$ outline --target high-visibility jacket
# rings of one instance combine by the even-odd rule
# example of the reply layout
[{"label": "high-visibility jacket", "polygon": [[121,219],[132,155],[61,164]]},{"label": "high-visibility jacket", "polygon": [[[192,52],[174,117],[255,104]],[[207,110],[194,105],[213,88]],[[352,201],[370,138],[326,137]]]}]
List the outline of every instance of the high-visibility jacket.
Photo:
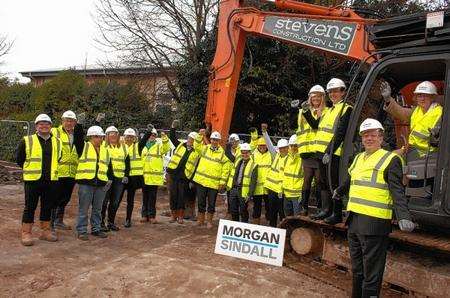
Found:
[{"label": "high-visibility jacket", "polygon": [[287,199],[291,198],[294,199],[298,199],[301,197],[301,193],[303,184],[304,177],[302,165],[302,160],[297,152],[294,154],[290,152],[286,158],[284,162],[284,168],[282,174],[282,187],[283,193]]},{"label": "high-visibility jacket", "polygon": [[226,186],[230,172],[231,167],[229,166],[230,162],[226,156],[223,148],[219,146],[217,149],[213,150],[210,144],[206,145],[202,144],[202,136],[200,135],[194,140],[194,149],[199,156],[199,160],[197,169],[194,175],[193,181],[205,187],[213,189],[218,189],[220,185]]},{"label": "high-visibility jacket", "polygon": [[[251,157],[250,159],[245,166],[243,175],[242,179],[241,196],[242,198],[247,199],[248,197],[254,195],[249,193],[252,180],[253,173],[256,169],[257,171],[257,166],[253,160]],[[227,184],[227,188],[230,189],[233,187],[234,177],[240,169],[236,168],[240,165],[241,160],[236,160],[230,172],[229,178]]]},{"label": "high-visibility jacket", "polygon": [[241,152],[239,147],[239,145],[233,153],[233,149],[232,148],[232,153],[235,159],[235,161],[240,160],[241,158]]},{"label": "high-visibility jacket", "polygon": [[[299,153],[312,153],[316,152],[315,144],[317,132],[317,130],[312,128],[306,120],[302,117],[302,113],[299,113],[298,120],[298,128],[296,133],[297,135],[297,141]],[[317,119],[319,117],[313,113],[311,113],[313,118]],[[322,115],[326,112],[327,108],[323,108]]]},{"label": "high-visibility jacket", "polygon": [[119,146],[107,145],[106,146],[107,149],[109,153],[111,160],[113,172],[114,177],[119,178],[123,178],[125,175],[125,160],[128,154],[127,149],[125,144],[119,144]]},{"label": "high-visibility jacket", "polygon": [[384,179],[384,172],[393,158],[397,156],[396,154],[382,149],[381,148],[367,157],[365,152],[357,154],[354,160],[348,171],[351,178],[350,184],[349,199],[347,206],[347,210],[357,213],[383,219],[391,219],[393,211],[393,200],[389,190],[388,185]]},{"label": "high-visibility jacket", "polygon": [[[41,178],[42,174],[43,151],[38,138],[37,134],[33,134],[24,137],[26,156],[25,161],[23,165],[23,181],[36,181]],[[51,167],[50,169],[51,175],[50,180],[54,181],[58,180],[58,161],[61,157],[61,149],[62,145],[59,139],[52,135],[51,137],[52,149]]]},{"label": "high-visibility jacket", "polygon": [[265,179],[264,186],[265,188],[277,193],[282,193],[282,175],[284,168],[284,164],[285,160],[287,157],[287,155],[283,156],[280,155],[280,153],[277,153],[267,174]]},{"label": "high-visibility jacket", "polygon": [[170,150],[170,144],[166,135],[161,140],[161,142],[157,141],[149,150],[146,146],[142,151],[143,168],[144,182],[147,185],[153,185],[162,186],[164,183],[164,157]]},{"label": "high-visibility jacket", "polygon": [[133,143],[129,146],[127,146],[127,151],[130,163],[130,167],[129,176],[142,176],[143,174],[143,162],[141,157],[139,153],[139,146],[137,142]]},{"label": "high-visibility jacket", "polygon": [[[187,151],[186,144],[185,142],[180,142],[174,151],[174,152],[172,156],[168,165],[168,168],[173,170],[177,169],[182,158]],[[184,173],[187,179],[192,179],[193,176],[198,162],[199,157],[198,153],[194,150],[192,150],[186,162],[184,170]]]},{"label": "high-visibility jacket", "polygon": [[[314,148],[316,152],[325,153],[327,147],[333,138],[334,134],[336,131],[339,121],[339,116],[344,115],[348,108],[352,106],[345,104],[341,101],[332,107],[323,112],[319,122],[318,129],[316,135],[316,140],[313,148]],[[342,143],[334,154],[340,157],[342,149]]]},{"label": "high-visibility jacket", "polygon": [[257,174],[257,183],[254,195],[262,195],[267,194],[267,190],[264,187],[265,182],[266,180],[267,174],[269,171],[273,160],[272,157],[271,153],[268,151],[264,152],[266,153],[262,153],[258,150],[253,151],[253,158],[255,163],[258,167],[257,168],[258,173]]},{"label": "high-visibility jacket", "polygon": [[73,143],[71,146],[70,141],[69,134],[64,130],[62,126],[57,127],[53,127],[51,131],[53,135],[60,139],[62,145],[62,149],[61,158],[58,163],[58,177],[60,178],[64,177],[75,178],[78,162],[78,154]]},{"label": "high-visibility jacket", "polygon": [[424,156],[428,151],[433,152],[438,149],[429,145],[429,141],[430,135],[429,129],[434,128],[440,119],[442,115],[442,106],[436,103],[433,103],[428,110],[424,113],[420,107],[416,107],[413,112],[411,116],[410,126],[411,130],[408,141],[409,145],[419,150],[419,155]]},{"label": "high-visibility jacket", "polygon": [[91,142],[85,142],[83,152],[79,159],[75,180],[91,180],[96,178],[104,182],[108,181],[108,175],[107,177],[108,167],[110,162],[110,158],[109,153],[105,146],[100,145],[98,154]]}]

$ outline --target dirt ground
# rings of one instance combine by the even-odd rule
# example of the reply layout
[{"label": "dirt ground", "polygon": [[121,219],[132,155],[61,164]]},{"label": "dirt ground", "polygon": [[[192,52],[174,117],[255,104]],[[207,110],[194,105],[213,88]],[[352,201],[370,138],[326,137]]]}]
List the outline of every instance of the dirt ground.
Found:
[{"label": "dirt ground", "polygon": [[[90,236],[90,241],[80,241],[75,238],[73,231],[59,231],[59,241],[54,244],[37,240],[37,228],[34,228],[35,245],[31,247],[21,246],[19,239],[19,229],[23,204],[23,185],[1,185],[0,190],[0,297],[43,297],[67,297],[74,296],[93,297],[155,296],[178,297],[214,296],[219,297],[344,297],[349,294],[285,267],[276,267],[214,254],[214,248],[216,229],[209,231],[204,228],[195,227],[195,223],[188,221],[183,225],[168,223],[168,217],[158,216],[161,224],[153,225],[138,222],[141,203],[141,193],[137,194],[132,228],[109,233],[108,239],[98,239]],[[77,211],[77,199],[75,193],[68,208],[67,223],[74,227]],[[167,194],[160,191],[158,201],[158,214],[168,208]],[[122,202],[116,221],[122,227],[124,220],[126,202]]]}]

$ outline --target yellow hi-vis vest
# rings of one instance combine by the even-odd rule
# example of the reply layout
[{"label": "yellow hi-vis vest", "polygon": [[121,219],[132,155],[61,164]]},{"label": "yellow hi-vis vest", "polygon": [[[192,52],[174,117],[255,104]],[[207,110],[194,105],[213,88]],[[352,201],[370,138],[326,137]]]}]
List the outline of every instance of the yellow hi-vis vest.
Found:
[{"label": "yellow hi-vis vest", "polygon": [[[168,168],[174,170],[178,167],[181,160],[185,153],[186,153],[187,149],[185,145],[185,142],[180,142],[176,148],[172,156],[168,165]],[[197,153],[193,148],[192,151],[189,156],[186,162],[185,166],[184,173],[187,179],[192,179],[196,167],[198,162],[199,157]]]},{"label": "yellow hi-vis vest", "polygon": [[220,185],[226,186],[232,165],[230,166],[231,163],[226,156],[223,148],[219,146],[216,150],[211,150],[211,144],[206,145],[202,144],[202,137],[200,134],[195,140],[194,145],[194,149],[200,157],[196,171],[194,175],[193,181],[205,187],[213,189],[218,189]]},{"label": "yellow hi-vis vest", "polygon": [[301,193],[303,184],[303,178],[304,178],[302,166],[302,161],[298,153],[295,154],[289,153],[287,157],[284,162],[284,167],[282,175],[282,187],[283,193],[288,200],[290,198],[294,199],[298,199],[301,197]]},{"label": "yellow hi-vis vest", "polygon": [[[26,157],[23,167],[23,181],[36,181],[40,179],[42,175],[42,160],[43,162],[42,149],[37,134],[24,136]],[[61,157],[61,143],[59,139],[52,135],[51,137],[52,149],[51,170],[50,168],[51,175],[50,180],[54,181],[58,180],[58,161]]]},{"label": "yellow hi-vis vest", "polygon": [[64,130],[62,126],[58,127],[54,127],[51,131],[53,135],[60,139],[62,146],[62,152],[61,158],[58,163],[58,177],[60,178],[64,177],[75,178],[78,162],[78,154],[75,147],[72,143],[72,147],[70,144],[69,134]]},{"label": "yellow hi-vis vest", "polygon": [[106,146],[107,149],[109,153],[111,160],[113,172],[114,177],[119,178],[123,178],[125,175],[125,160],[127,156],[127,152],[126,145],[124,144],[119,144],[119,146],[107,145]]},{"label": "yellow hi-vis vest", "polygon": [[[245,166],[243,175],[242,180],[241,197],[245,199],[249,198],[249,193],[252,175],[254,170],[255,170],[256,165],[252,158],[251,157]],[[232,169],[231,170],[227,184],[227,188],[230,189],[233,187],[233,183],[234,177],[239,170],[238,168],[237,168],[240,162],[240,159],[235,162],[235,163]]]},{"label": "yellow hi-vis vest", "polygon": [[127,147],[127,150],[130,162],[130,167],[129,176],[142,176],[143,174],[143,164],[142,159],[139,153],[138,143],[134,143]]},{"label": "yellow hi-vis vest", "polygon": [[393,158],[397,156],[396,154],[382,149],[379,149],[366,158],[364,152],[358,154],[350,167],[348,172],[351,177],[349,195],[349,200],[347,206],[347,210],[357,213],[383,219],[392,219],[393,201],[389,190],[388,185],[384,179],[384,172]]},{"label": "yellow hi-vis vest", "polygon": [[258,173],[257,176],[257,182],[254,195],[262,195],[267,194],[267,190],[264,187],[264,186],[266,179],[267,173],[269,172],[273,159],[272,161],[272,156],[270,152],[268,150],[264,153],[259,152],[257,149],[253,152],[253,158],[255,163],[258,167],[257,168]]},{"label": "yellow hi-vis vest", "polygon": [[[315,145],[317,131],[316,129],[312,129],[308,122],[302,117],[302,113],[300,111],[298,118],[298,129],[296,133],[297,135],[297,141],[299,153],[312,153],[316,152]],[[317,119],[318,116],[311,112],[313,118]],[[322,115],[326,112],[327,108],[323,108]]]},{"label": "yellow hi-vis vest", "polygon": [[411,130],[408,141],[409,145],[419,150],[419,155],[422,156],[426,154],[428,150],[432,153],[438,149],[429,145],[430,134],[429,130],[435,127],[442,115],[442,106],[435,103],[430,106],[430,107],[425,114],[420,107],[416,107],[413,112],[411,116],[410,126]]},{"label": "yellow hi-vis vest", "polygon": [[278,153],[277,153],[271,166],[268,173],[267,173],[265,182],[264,183],[264,187],[277,193],[282,193],[282,173],[284,169],[284,164],[286,157],[287,159],[287,154],[283,157]]},{"label": "yellow hi-vis vest", "polygon": [[100,145],[98,154],[91,142],[85,142],[83,152],[79,160],[75,180],[91,180],[97,178],[104,182],[108,181],[107,171],[110,162],[110,158],[109,153],[105,146]]},{"label": "yellow hi-vis vest", "polygon": [[166,135],[161,140],[161,142],[158,140],[149,150],[146,146],[142,151],[143,168],[144,182],[147,185],[151,185],[162,186],[164,183],[164,157],[170,150],[170,144]]},{"label": "yellow hi-vis vest", "polygon": [[[345,104],[341,101],[333,106],[334,107],[329,108],[323,113],[319,122],[318,129],[316,135],[316,140],[314,146],[315,151],[322,153],[324,153],[328,145],[331,141],[337,128],[339,121],[339,116],[344,115],[348,108],[352,106]],[[340,156],[342,149],[342,143],[341,146],[335,151],[334,155]]]}]

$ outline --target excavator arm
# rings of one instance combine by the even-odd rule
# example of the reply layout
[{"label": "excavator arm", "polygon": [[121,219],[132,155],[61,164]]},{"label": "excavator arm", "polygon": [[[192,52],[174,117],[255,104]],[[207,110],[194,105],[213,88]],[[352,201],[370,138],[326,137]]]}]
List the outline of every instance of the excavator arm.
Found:
[{"label": "excavator arm", "polygon": [[365,25],[374,24],[376,20],[362,18],[350,9],[325,7],[289,0],[276,0],[275,4],[278,8],[297,11],[299,13],[270,12],[262,11],[252,7],[241,7],[240,0],[222,0],[219,5],[218,36],[215,56],[210,68],[208,96],[205,119],[205,123],[221,133],[224,139],[228,134],[231,122],[241,67],[243,60],[246,38],[248,34],[271,38],[354,60],[366,60],[369,64],[374,60],[370,56],[375,47],[369,42]]}]

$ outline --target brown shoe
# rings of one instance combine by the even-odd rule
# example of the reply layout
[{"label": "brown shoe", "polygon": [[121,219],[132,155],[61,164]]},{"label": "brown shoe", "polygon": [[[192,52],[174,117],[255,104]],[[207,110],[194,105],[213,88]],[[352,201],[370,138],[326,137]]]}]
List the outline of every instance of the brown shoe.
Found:
[{"label": "brown shoe", "polygon": [[145,216],[141,218],[140,221],[142,223],[150,222],[149,221],[149,217],[147,216]]},{"label": "brown shoe", "polygon": [[212,219],[213,221],[213,215],[215,214],[211,213],[207,213],[207,229],[211,229],[213,228],[213,224]]},{"label": "brown shoe", "polygon": [[169,223],[175,223],[177,220],[177,216],[178,210],[171,210],[171,220],[170,218]]},{"label": "brown shoe", "polygon": [[58,239],[56,235],[57,234],[53,234],[50,228],[50,221],[41,221],[40,224],[41,230],[41,234],[39,238],[41,240],[43,240],[53,242],[57,241]]},{"label": "brown shoe", "polygon": [[252,224],[259,225],[260,225],[261,219],[259,218],[255,218],[252,220]]},{"label": "brown shoe", "polygon": [[205,219],[205,213],[200,213],[199,211],[197,221],[197,225],[200,226],[204,225]]},{"label": "brown shoe", "polygon": [[157,217],[153,218],[150,218],[150,223],[153,224],[159,224],[159,221],[155,218]]},{"label": "brown shoe", "polygon": [[21,241],[22,245],[27,246],[31,246],[35,243],[34,242],[32,238],[32,228],[33,224],[31,223],[22,223]]},{"label": "brown shoe", "polygon": [[183,224],[184,222],[184,209],[180,209],[177,211],[178,217],[178,224]]}]

